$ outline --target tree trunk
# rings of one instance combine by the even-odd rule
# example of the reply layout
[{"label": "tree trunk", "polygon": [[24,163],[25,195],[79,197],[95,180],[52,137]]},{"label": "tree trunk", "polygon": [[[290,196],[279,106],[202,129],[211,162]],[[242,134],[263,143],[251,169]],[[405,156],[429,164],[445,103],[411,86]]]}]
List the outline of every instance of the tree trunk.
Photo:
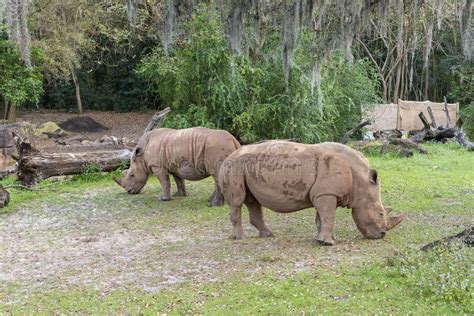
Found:
[{"label": "tree trunk", "polygon": [[9,123],[15,123],[16,121],[16,105],[13,103],[11,103],[6,100],[5,101],[5,114],[4,119]]},{"label": "tree trunk", "polygon": [[83,113],[82,103],[81,98],[80,89],[80,85],[78,79],[76,75],[76,71],[74,70],[71,71],[73,81],[74,81],[76,96],[78,112],[82,115]]}]

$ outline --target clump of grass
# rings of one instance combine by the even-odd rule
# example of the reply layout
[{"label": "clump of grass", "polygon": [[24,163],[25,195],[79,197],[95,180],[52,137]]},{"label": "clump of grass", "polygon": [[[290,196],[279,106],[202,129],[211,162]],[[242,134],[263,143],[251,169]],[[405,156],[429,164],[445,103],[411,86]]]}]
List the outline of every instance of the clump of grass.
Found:
[{"label": "clump of grass", "polygon": [[474,254],[473,250],[461,245],[454,245],[448,248],[439,247],[427,252],[414,251],[394,259],[390,262],[393,267],[401,276],[406,278],[408,283],[412,285],[415,292],[423,298],[448,303],[460,311],[468,312],[469,310],[473,312],[472,300],[474,297],[474,283],[473,279],[474,265]]}]

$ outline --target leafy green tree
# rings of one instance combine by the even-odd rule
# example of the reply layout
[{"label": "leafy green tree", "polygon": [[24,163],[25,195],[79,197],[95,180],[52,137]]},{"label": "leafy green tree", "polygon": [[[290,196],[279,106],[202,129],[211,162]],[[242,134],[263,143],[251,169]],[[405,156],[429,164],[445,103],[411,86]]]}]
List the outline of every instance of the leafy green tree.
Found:
[{"label": "leafy green tree", "polygon": [[[16,120],[16,107],[28,101],[37,101],[42,91],[42,75],[40,67],[27,68],[21,56],[17,47],[7,39],[5,27],[0,25],[0,95],[3,100],[3,119],[12,122]],[[32,58],[40,59],[40,52],[37,50],[32,50]]]}]

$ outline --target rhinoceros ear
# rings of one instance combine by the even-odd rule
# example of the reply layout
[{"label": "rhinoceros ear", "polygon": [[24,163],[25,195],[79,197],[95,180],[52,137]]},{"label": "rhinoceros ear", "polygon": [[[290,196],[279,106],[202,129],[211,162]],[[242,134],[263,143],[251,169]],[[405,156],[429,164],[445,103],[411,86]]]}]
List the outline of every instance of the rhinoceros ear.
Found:
[{"label": "rhinoceros ear", "polygon": [[376,170],[372,169],[370,169],[369,174],[369,178],[372,184],[377,184],[378,176],[378,174]]},{"label": "rhinoceros ear", "polygon": [[134,152],[134,156],[139,157],[143,155],[143,149],[141,147],[137,147]]}]

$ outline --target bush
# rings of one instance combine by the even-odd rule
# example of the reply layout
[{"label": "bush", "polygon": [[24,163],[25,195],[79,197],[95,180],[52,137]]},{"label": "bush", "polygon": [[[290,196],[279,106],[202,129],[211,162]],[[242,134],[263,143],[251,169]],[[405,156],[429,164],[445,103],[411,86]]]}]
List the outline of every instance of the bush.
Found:
[{"label": "bush", "polygon": [[[8,39],[5,25],[0,24],[0,97],[16,105],[21,105],[28,101],[33,102],[37,101],[42,91],[42,75],[40,67],[26,67],[24,62],[20,55],[18,48],[12,43]],[[31,56],[34,61],[40,61],[42,57],[40,51],[36,49],[31,49]]]},{"label": "bush", "polygon": [[[360,122],[362,113],[369,104],[377,102],[377,81],[368,63],[362,60],[352,63],[346,62],[340,55],[336,54],[321,64],[321,97],[316,92],[311,94],[308,62],[304,40],[295,53],[294,64],[290,72],[288,87],[286,87],[280,56],[278,40],[270,35],[261,58],[253,63],[246,57],[231,56],[218,12],[201,7],[185,26],[190,35],[189,39],[181,41],[169,57],[159,47],[141,62],[137,72],[150,83],[149,93],[157,94],[164,104],[172,107],[173,112],[164,122],[165,126],[180,128],[195,126],[204,126],[228,130],[246,143],[262,139],[287,138],[297,138],[304,142],[312,143],[338,139],[348,129]],[[318,104],[318,97],[322,102],[322,108]]]},{"label": "bush", "polygon": [[472,103],[462,108],[461,107],[460,114],[461,117],[464,121],[463,127],[467,134],[470,140],[474,140],[474,102],[472,102]]}]

